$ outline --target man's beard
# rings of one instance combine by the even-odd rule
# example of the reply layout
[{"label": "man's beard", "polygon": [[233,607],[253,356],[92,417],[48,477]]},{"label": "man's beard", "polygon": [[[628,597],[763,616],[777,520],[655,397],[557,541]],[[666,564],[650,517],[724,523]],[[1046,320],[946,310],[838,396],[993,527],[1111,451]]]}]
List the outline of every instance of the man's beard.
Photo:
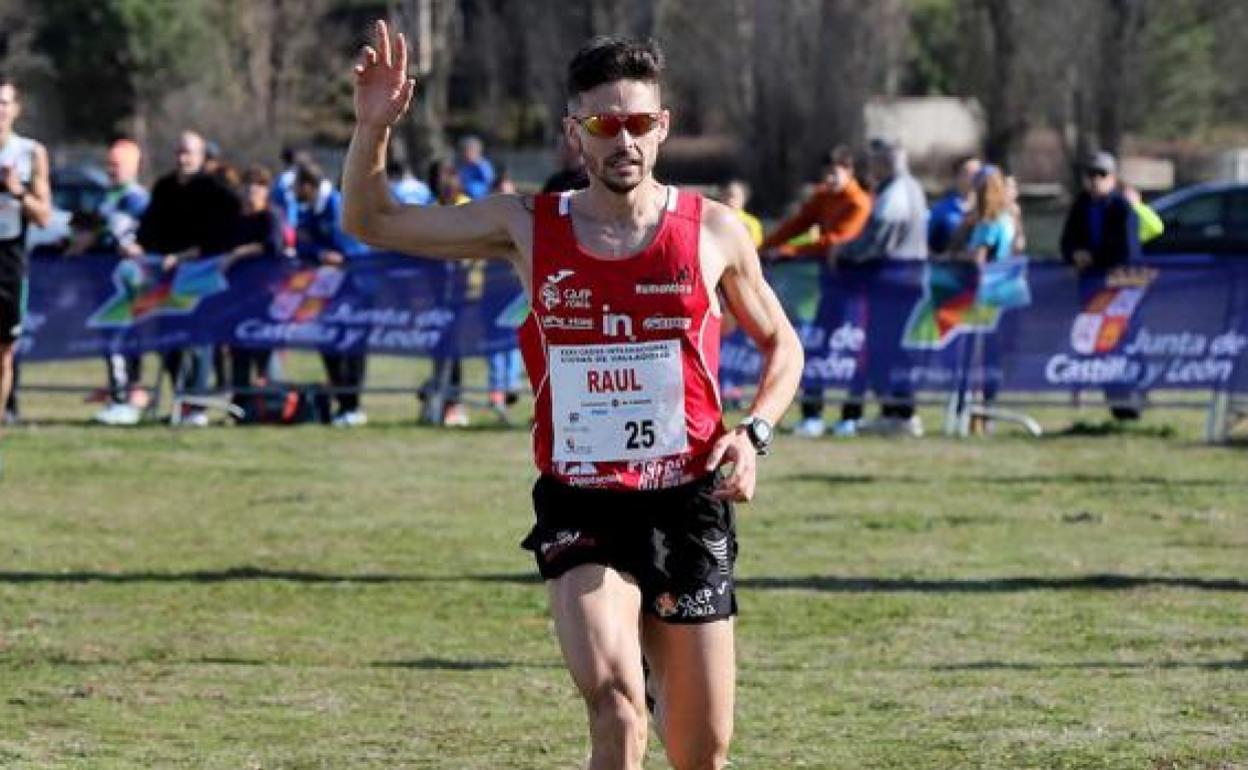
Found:
[{"label": "man's beard", "polygon": [[625,153],[610,156],[610,157],[598,164],[585,163],[585,168],[609,190],[617,195],[625,195],[639,186],[646,176],[644,169],[644,159],[635,159],[641,172],[635,181],[622,181],[608,177],[608,171],[610,164],[621,158],[634,160]]}]

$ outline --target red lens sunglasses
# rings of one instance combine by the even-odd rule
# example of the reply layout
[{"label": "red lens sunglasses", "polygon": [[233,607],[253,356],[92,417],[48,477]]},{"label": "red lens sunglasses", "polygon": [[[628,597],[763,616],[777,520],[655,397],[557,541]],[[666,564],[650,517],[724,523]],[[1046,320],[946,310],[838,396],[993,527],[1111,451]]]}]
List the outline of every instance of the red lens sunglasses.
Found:
[{"label": "red lens sunglasses", "polygon": [[658,124],[660,120],[660,113],[606,113],[586,116],[572,116],[571,119],[579,124],[592,136],[600,138],[613,138],[619,135],[622,130],[627,130],[630,135],[636,137],[650,133]]}]

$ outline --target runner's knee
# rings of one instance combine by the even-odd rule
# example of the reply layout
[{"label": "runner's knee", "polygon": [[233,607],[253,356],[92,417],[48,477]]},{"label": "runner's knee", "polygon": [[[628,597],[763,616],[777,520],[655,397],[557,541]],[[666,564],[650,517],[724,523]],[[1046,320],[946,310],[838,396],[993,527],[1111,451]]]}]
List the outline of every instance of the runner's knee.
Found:
[{"label": "runner's knee", "polygon": [[665,745],[667,756],[674,770],[722,770],[727,764],[729,737],[727,733],[710,727],[700,734],[689,734],[677,735],[670,731],[665,734]]},{"label": "runner's knee", "polygon": [[591,719],[591,727],[597,739],[606,739],[612,742],[618,741],[622,747],[631,743],[644,744],[647,728],[644,706],[630,696],[628,689],[623,682],[612,677],[595,688],[587,698]]}]

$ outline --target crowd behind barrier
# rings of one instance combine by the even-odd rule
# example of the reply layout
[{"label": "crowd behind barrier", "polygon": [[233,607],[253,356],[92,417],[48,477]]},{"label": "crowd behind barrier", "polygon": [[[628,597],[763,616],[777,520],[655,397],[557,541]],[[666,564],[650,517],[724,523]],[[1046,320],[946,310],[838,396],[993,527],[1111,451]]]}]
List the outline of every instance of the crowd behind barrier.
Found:
[{"label": "crowd behind barrier", "polygon": [[[824,390],[845,391],[840,427],[858,425],[868,392],[882,402],[884,418],[913,421],[917,394],[934,394],[966,404],[1037,391],[1103,390],[1116,416],[1133,416],[1152,390],[1204,391],[1233,413],[1248,391],[1248,271],[1234,260],[1150,265],[1139,259],[1139,242],[1160,232],[1161,222],[1116,176],[1114,157],[1097,152],[1083,166],[1084,189],[1073,203],[1061,240],[1064,263],[1028,261],[1016,186],[1010,176],[969,156],[953,163],[951,187],[929,207],[898,146],[873,140],[861,173],[849,148],[836,147],[822,159],[821,180],[769,234],[747,210],[749,187],[738,180],[727,182],[719,197],[740,214],[763,259],[769,279],[801,334],[807,356],[800,434],[821,435]],[[322,354],[338,420],[361,424],[366,354],[425,356],[434,360],[434,375],[420,388],[431,421],[463,425],[461,358],[487,357],[490,404],[502,414],[519,391],[518,329],[529,313],[521,286],[505,262],[450,263],[371,251],[342,233],[340,192],[308,156],[289,151],[276,178],[258,166],[234,174],[194,132],[180,137],[175,170],[160,179],[149,198],[137,182],[138,146],[123,140],[109,150],[111,189],[93,216],[77,218],[63,253],[39,253],[30,261],[29,306],[17,351],[25,362],[92,357],[108,360],[110,407],[128,424],[138,418],[127,398],[141,378],[141,354],[160,353],[179,397],[209,394],[208,374],[229,349],[233,376],[218,373],[217,388],[241,393],[282,377],[272,349],[312,349]],[[394,199],[408,205],[458,205],[491,192],[515,191],[508,177],[487,160],[480,139],[465,137],[455,158],[435,161],[422,181],[401,163],[388,168]],[[729,329],[722,343],[721,377],[725,401],[735,402],[759,374],[760,356],[742,333]],[[567,152],[544,192],[583,187],[589,180]]]}]

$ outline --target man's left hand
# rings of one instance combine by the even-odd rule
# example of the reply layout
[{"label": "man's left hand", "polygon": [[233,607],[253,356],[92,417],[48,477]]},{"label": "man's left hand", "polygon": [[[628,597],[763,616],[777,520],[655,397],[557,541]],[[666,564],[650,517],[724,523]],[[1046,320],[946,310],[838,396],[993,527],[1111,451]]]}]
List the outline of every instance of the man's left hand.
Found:
[{"label": "man's left hand", "polygon": [[722,436],[713,447],[707,462],[707,471],[714,471],[724,464],[732,464],[732,472],[719,481],[713,494],[716,499],[738,502],[749,502],[754,494],[756,479],[757,451],[743,429],[737,428]]}]

